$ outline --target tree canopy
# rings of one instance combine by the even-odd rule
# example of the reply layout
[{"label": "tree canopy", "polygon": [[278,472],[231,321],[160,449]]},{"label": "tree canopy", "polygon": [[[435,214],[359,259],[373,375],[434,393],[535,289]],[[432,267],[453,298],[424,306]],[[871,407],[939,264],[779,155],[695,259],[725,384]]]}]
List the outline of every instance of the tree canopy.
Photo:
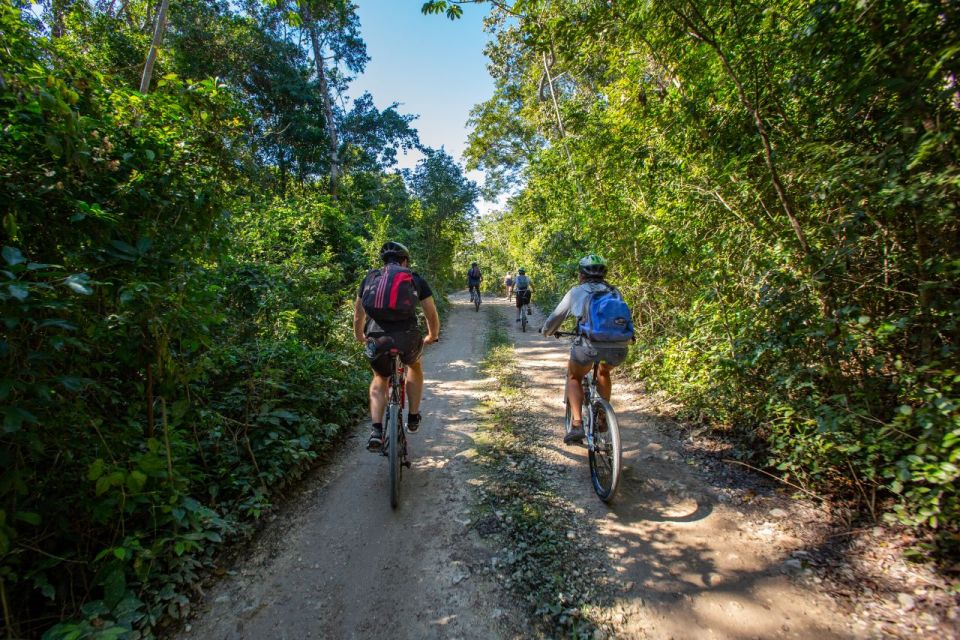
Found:
[{"label": "tree canopy", "polygon": [[[403,238],[440,298],[453,277],[452,257],[474,214],[475,187],[447,154],[422,147],[411,115],[377,107],[369,93],[348,101],[349,80],[367,61],[354,4],[349,2],[229,3],[217,0],[54,2],[38,6],[4,0],[0,4],[0,322],[0,593],[5,637],[150,637],[189,612],[191,591],[223,542],[247,536],[286,484],[294,481],[364,410],[366,368],[351,335],[349,316],[357,286],[386,238]],[[427,156],[408,176],[395,169],[398,153],[421,149]],[[143,73],[151,50],[154,70]]]},{"label": "tree canopy", "polygon": [[501,273],[524,264],[541,292],[559,295],[572,281],[574,260],[588,251],[603,254],[636,313],[640,334],[633,356],[635,373],[682,404],[686,414],[728,432],[745,462],[781,473],[791,483],[855,498],[865,513],[935,531],[942,549],[955,549],[960,518],[960,415],[958,411],[958,233],[960,16],[956,4],[938,0],[859,2],[833,0],[632,2],[518,0],[514,2],[425,2],[422,11],[457,18],[465,5],[486,5],[492,40],[487,52],[496,86],[493,96],[473,110],[469,165],[487,170],[487,191],[511,193],[507,209],[481,223],[479,249]]}]

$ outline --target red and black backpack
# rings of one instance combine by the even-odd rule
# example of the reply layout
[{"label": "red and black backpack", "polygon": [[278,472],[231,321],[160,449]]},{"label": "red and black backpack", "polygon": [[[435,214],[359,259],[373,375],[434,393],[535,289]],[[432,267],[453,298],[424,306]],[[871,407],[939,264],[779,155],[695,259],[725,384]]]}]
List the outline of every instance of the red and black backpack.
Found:
[{"label": "red and black backpack", "polygon": [[361,296],[361,302],[366,314],[379,324],[394,322],[415,318],[416,306],[418,302],[418,294],[415,286],[412,272],[409,268],[391,263],[378,270],[374,270],[368,277]]}]

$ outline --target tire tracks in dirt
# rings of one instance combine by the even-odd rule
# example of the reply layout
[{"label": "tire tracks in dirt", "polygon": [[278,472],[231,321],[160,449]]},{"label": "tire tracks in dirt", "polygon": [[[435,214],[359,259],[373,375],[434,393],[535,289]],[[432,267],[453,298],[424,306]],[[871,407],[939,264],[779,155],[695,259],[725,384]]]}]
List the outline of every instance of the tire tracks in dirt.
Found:
[{"label": "tire tracks in dirt", "polygon": [[[803,565],[792,555],[802,544],[775,522],[754,523],[720,496],[707,477],[685,461],[678,441],[659,428],[662,419],[646,410],[650,403],[628,383],[616,381],[612,400],[620,421],[624,468],[617,497],[607,506],[593,494],[585,448],[562,445],[563,379],[569,345],[530,332],[523,333],[517,328],[509,331],[523,380],[527,411],[517,419],[541,435],[536,453],[548,466],[560,469],[553,484],[561,501],[573,504],[578,511],[577,538],[586,537],[606,550],[607,571],[596,584],[597,593],[584,611],[601,627],[596,636],[609,634],[619,638],[837,638],[868,637],[865,630],[856,630],[830,599],[794,579]],[[531,325],[539,328],[544,317],[536,311]],[[779,517],[788,522],[791,516],[788,509]]]},{"label": "tire tracks in dirt", "polygon": [[[828,598],[798,583],[792,551],[801,544],[775,523],[758,527],[725,501],[707,477],[686,463],[677,439],[661,431],[643,396],[619,381],[612,401],[620,416],[625,466],[618,495],[609,507],[592,493],[585,450],[562,445],[562,379],[568,346],[513,327],[513,309],[502,299],[487,298],[479,313],[458,293],[439,344],[428,348],[424,357],[426,384],[421,430],[410,438],[414,467],[404,474],[400,507],[389,508],[386,461],[365,451],[367,424],[359,426],[330,466],[313,475],[298,497],[293,498],[203,598],[198,615],[178,634],[181,639],[341,638],[388,639],[503,639],[568,636],[571,627],[545,628],[512,588],[500,559],[517,550],[505,548],[497,526],[488,531],[475,486],[491,482],[475,459],[482,400],[493,401],[494,382],[479,371],[488,314],[504,313],[524,388],[515,420],[538,437],[531,451],[540,468],[547,468],[550,487],[573,514],[577,551],[590,557],[579,578],[595,638],[835,638],[868,637],[855,632]],[[540,326],[543,317],[535,311],[532,326]]]},{"label": "tire tracks in dirt", "polygon": [[420,431],[409,436],[413,466],[403,474],[400,506],[390,509],[386,460],[365,450],[368,422],[358,426],[333,465],[323,471],[300,496],[290,502],[233,566],[223,568],[229,574],[205,594],[197,615],[179,634],[180,639],[222,640],[303,638],[424,639],[491,639],[528,637],[523,616],[491,576],[473,568],[487,566],[493,553],[472,528],[470,482],[476,470],[471,462],[479,396],[487,383],[477,369],[484,352],[483,335],[488,308],[475,312],[463,295],[457,295],[439,343],[428,347],[424,354],[425,388]]}]

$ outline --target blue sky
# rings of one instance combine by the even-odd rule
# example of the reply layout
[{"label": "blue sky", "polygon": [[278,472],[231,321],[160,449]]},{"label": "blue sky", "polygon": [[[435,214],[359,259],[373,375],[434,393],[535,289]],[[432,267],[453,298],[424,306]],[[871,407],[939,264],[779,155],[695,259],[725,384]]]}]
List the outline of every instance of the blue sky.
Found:
[{"label": "blue sky", "polygon": [[[441,15],[424,16],[419,12],[423,0],[357,0],[362,32],[370,59],[364,73],[352,83],[349,92],[351,99],[370,91],[381,110],[393,102],[400,102],[399,112],[420,115],[413,125],[418,131],[422,143],[433,148],[444,147],[449,154],[461,162],[468,132],[466,124],[471,107],[493,95],[493,84],[487,72],[483,49],[489,37],[482,31],[482,21],[487,11],[487,5],[464,5],[463,16],[454,22]],[[412,167],[419,158],[419,154],[399,158],[401,167]],[[470,178],[482,183],[482,174],[470,173]],[[480,211],[488,210],[491,205],[480,203]]]}]

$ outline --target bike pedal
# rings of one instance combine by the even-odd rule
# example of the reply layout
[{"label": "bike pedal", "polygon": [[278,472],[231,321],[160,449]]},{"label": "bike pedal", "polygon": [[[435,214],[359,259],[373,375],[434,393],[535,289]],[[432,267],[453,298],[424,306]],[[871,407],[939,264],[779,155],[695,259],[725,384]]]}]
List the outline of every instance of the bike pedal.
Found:
[{"label": "bike pedal", "polygon": [[412,467],[412,465],[411,461],[407,460],[409,461],[404,461],[404,466],[408,468],[408,469]]}]

